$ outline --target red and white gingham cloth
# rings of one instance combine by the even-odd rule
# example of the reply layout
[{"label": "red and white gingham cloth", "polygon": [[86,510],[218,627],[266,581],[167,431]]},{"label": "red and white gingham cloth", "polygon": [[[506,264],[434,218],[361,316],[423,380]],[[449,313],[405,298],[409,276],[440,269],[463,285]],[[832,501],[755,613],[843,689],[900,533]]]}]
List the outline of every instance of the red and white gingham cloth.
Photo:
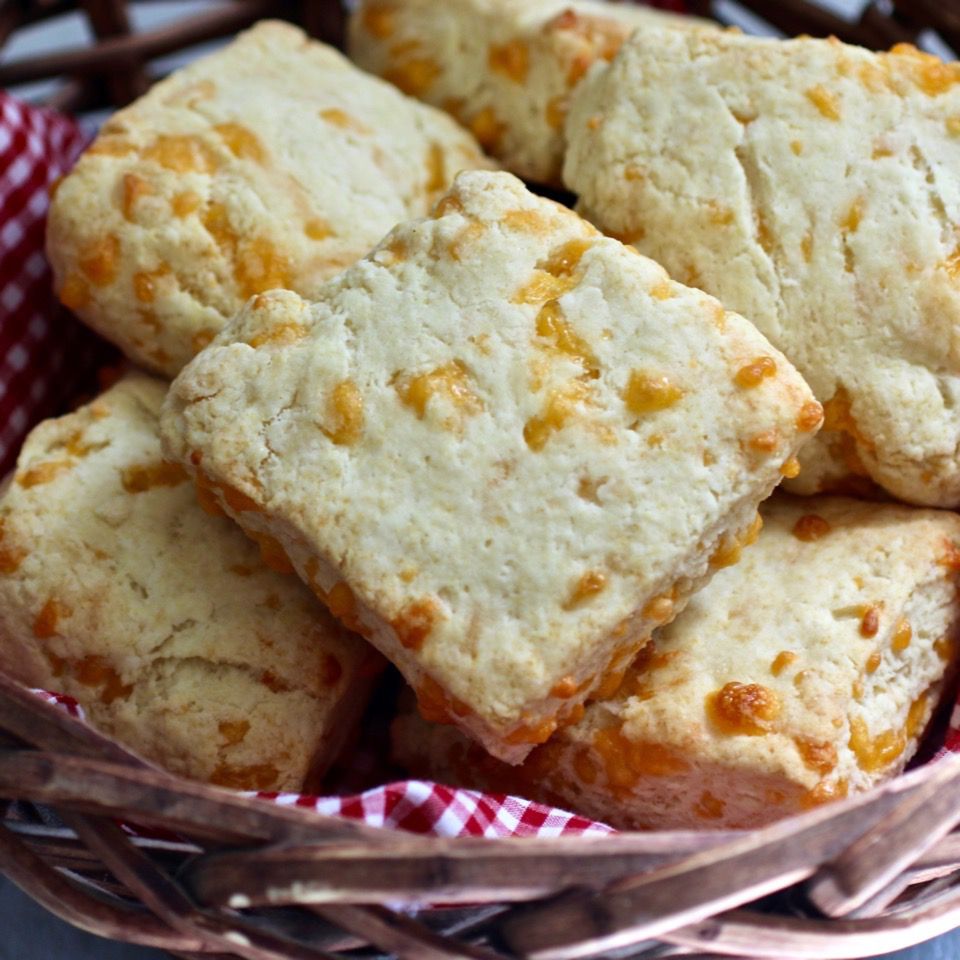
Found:
[{"label": "red and white gingham cloth", "polygon": [[[113,357],[112,351],[58,306],[52,293],[50,272],[43,254],[44,225],[50,185],[69,168],[84,144],[84,135],[73,121],[52,112],[29,107],[0,90],[0,477],[10,469],[24,435],[38,421],[61,410],[99,365]],[[373,825],[438,836],[540,836],[608,833],[610,828],[580,816],[515,797],[453,788],[417,780],[393,782],[352,795],[324,797],[269,793],[255,794],[268,802],[312,808],[319,813],[346,817]],[[942,750],[960,751],[960,707],[953,715]],[[39,695],[82,718],[82,711],[72,698],[38,691]]]},{"label": "red and white gingham cloth", "polygon": [[[595,835],[613,832],[611,828],[578,815],[508,795],[453,788],[422,780],[394,781],[353,795],[320,797],[293,793],[261,792],[247,794],[280,806],[294,806],[314,810],[319,814],[342,817],[363,822],[370,826],[394,829],[441,837],[475,836],[488,838],[505,837],[554,837],[564,835]],[[72,716],[84,719],[82,707],[72,697],[35,689],[36,696],[63,709]],[[140,829],[131,829],[130,833],[139,834]]]},{"label": "red and white gingham cloth", "polygon": [[362,821],[371,826],[384,827],[443,837],[468,836],[496,837],[517,836],[555,837],[562,835],[611,833],[611,828],[578,815],[505,794],[491,794],[449,787],[426,781],[404,780],[373,788],[362,793],[343,797],[313,797],[294,794],[258,793],[259,797],[281,805],[292,805],[314,809],[319,813]]},{"label": "red and white gingham cloth", "polygon": [[0,90],[0,478],[10,470],[25,434],[36,421],[61,411],[95,370],[97,362],[106,362],[113,352],[59,307],[52,291],[50,271],[44,255],[44,229],[50,188],[74,161],[87,139],[75,122],[52,111],[29,107]]}]

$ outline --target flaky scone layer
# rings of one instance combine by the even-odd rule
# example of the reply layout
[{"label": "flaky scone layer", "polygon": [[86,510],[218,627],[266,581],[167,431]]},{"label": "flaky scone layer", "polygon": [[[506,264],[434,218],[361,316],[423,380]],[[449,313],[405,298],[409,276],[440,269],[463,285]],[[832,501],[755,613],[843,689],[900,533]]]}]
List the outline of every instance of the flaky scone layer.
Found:
[{"label": "flaky scone layer", "polygon": [[659,24],[684,29],[710,29],[709,21],[667,13],[642,6],[582,0],[447,0],[439,4],[430,0],[362,0],[350,18],[349,37],[350,56],[364,69],[388,79],[405,92],[444,109],[470,128],[484,148],[519,176],[542,183],[559,184],[565,145],[563,127],[571,93],[594,62],[610,60],[633,30]]},{"label": "flaky scone layer", "polygon": [[824,429],[801,458],[804,468],[790,486],[795,492],[812,493],[844,488],[867,477],[898,498],[921,505],[955,507],[960,504],[960,294],[957,235],[960,224],[960,67],[904,46],[879,54],[832,40],[771,40],[720,32],[683,32],[652,27],[633,35],[607,70],[594,73],[578,88],[567,126],[566,184],[579,195],[583,215],[662,264],[677,278],[707,291],[751,320],[795,363],[827,410]]},{"label": "flaky scone layer", "polygon": [[94,725],[177,774],[234,788],[296,790],[322,773],[358,720],[380,657],[362,640],[343,629],[296,578],[281,576],[265,567],[255,546],[229,520],[209,516],[199,507],[185,471],[162,459],[157,420],[166,384],[134,373],[88,405],[34,429],[25,443],[14,475],[0,502],[0,667],[26,684],[75,696]]},{"label": "flaky scone layer", "polygon": [[404,96],[390,85],[355,68],[338,51],[314,41],[289,23],[265,22],[240,35],[229,46],[174,73],[133,104],[114,115],[57,190],[50,211],[46,246],[62,301],[139,364],[171,377],[220,330],[250,295],[282,286],[310,296],[325,279],[365,254],[397,221],[425,214],[459,170],[489,165],[473,138],[442,113]]},{"label": "flaky scone layer", "polygon": [[430,714],[457,722],[503,758],[517,762],[623,670],[655,626],[672,618],[701,580],[737,553],[736,537],[749,540],[757,504],[794,464],[793,453],[819,426],[821,412],[801,378],[751,325],[709,297],[672,282],[659,266],[597,232],[568,209],[532,195],[510,174],[462,173],[431,219],[399,225],[370,256],[328,283],[313,304],[283,291],[257,297],[173,385],[162,416],[166,448],[282,564],[288,560],[327,603],[399,665]]},{"label": "flaky scone layer", "polygon": [[613,698],[589,705],[582,721],[558,734],[517,769],[504,766],[449,728],[428,725],[407,710],[394,725],[396,758],[417,774],[460,785],[518,793],[565,807],[622,828],[750,828],[866,788],[901,771],[914,752],[957,660],[960,619],[960,516],[832,498],[797,499],[776,495],[761,508],[765,524],[758,541],[735,567],[720,571],[673,622],[655,634]]}]

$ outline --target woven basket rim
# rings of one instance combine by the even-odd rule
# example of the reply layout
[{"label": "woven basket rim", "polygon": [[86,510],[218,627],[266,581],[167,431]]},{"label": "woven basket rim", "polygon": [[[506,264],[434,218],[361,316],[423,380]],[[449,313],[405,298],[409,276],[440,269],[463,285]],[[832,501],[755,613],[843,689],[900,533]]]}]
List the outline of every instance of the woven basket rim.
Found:
[{"label": "woven basket rim", "polygon": [[[52,810],[69,829],[51,849],[51,832],[0,818],[0,869],[42,904],[72,923],[115,937],[192,953],[198,946],[181,929],[185,927],[206,951],[250,934],[244,914],[296,907],[380,948],[395,951],[399,911],[429,904],[498,907],[493,918],[440,937],[444,948],[456,956],[497,943],[500,956],[566,957],[593,956],[615,947],[657,940],[674,948],[707,949],[730,956],[855,957],[911,945],[960,925],[960,886],[945,881],[960,880],[960,835],[948,833],[960,818],[960,757],[945,756],[865,793],[749,831],[658,831],[550,838],[442,838],[378,828],[188,781],[148,763],[0,673],[0,796]],[[123,922],[82,909],[51,866],[76,865],[72,836],[153,912]],[[151,858],[177,849],[130,838],[114,824],[116,820],[175,831],[186,840],[174,879]],[[307,957],[276,942],[277,932],[259,933],[263,940],[243,957]],[[756,911],[751,902],[787,890],[797,915]],[[422,922],[407,919],[402,933],[407,950],[412,938],[426,949],[438,935]],[[918,882],[931,888],[929,896],[897,901],[904,888]],[[157,891],[181,899],[179,914]]]},{"label": "woven basket rim", "polygon": [[[399,956],[567,959],[653,943],[657,956],[689,951],[736,957],[821,958],[859,957],[912,945],[960,925],[960,834],[950,832],[960,820],[960,757],[928,763],[869,792],[750,831],[657,831],[554,838],[439,838],[377,828],[196,783],[157,768],[0,673],[0,830],[0,871],[61,918],[92,932],[189,956],[242,956],[257,960],[319,957],[365,945]],[[124,0],[23,0],[0,9],[0,45],[18,26],[82,6],[97,40],[90,48],[0,63],[0,86],[55,75],[70,75],[52,105],[71,110],[126,103],[147,89],[149,59],[201,40],[224,36],[266,15],[288,16],[329,42],[342,42],[343,6],[336,0],[297,3],[242,0],[147,34],[132,35]],[[786,32],[827,33],[875,48],[915,40],[924,27],[934,27],[955,49],[960,48],[960,13],[935,0],[898,0],[890,17],[881,2],[868,3],[859,22],[849,25],[801,0],[749,0],[744,4]],[[183,842],[128,835],[116,825],[116,819],[177,832]],[[711,0],[692,0],[691,12],[710,16],[715,10]]]}]

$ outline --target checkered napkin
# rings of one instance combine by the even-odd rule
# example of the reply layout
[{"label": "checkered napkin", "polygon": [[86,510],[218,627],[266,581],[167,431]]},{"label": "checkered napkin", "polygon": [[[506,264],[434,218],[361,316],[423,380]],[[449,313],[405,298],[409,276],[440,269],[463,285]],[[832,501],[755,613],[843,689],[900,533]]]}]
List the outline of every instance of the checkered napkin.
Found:
[{"label": "checkered napkin", "polygon": [[[392,782],[350,795],[320,797],[308,795],[260,791],[246,795],[282,806],[293,806],[314,810],[319,814],[344,817],[376,827],[398,829],[425,835],[448,837],[475,836],[491,838],[512,836],[521,837],[554,837],[564,835],[595,835],[613,832],[611,828],[583,817],[513,796],[453,788],[422,780],[405,780]],[[37,696],[78,718],[84,719],[82,707],[72,697],[34,689]],[[131,833],[138,834],[140,829],[129,829]]]},{"label": "checkered napkin", "polygon": [[44,255],[44,229],[50,189],[74,161],[87,139],[76,123],[51,111],[29,107],[0,89],[0,478],[14,466],[16,454],[27,431],[39,420],[59,412],[86,384],[98,363],[106,362],[113,352],[60,308],[53,294],[50,271]]},{"label": "checkered napkin", "polygon": [[385,827],[444,837],[467,836],[497,837],[514,836],[552,837],[575,834],[599,834],[612,832],[611,828],[577,815],[512,796],[452,788],[421,780],[403,780],[373,788],[362,793],[343,797],[314,797],[291,794],[261,793],[256,795],[280,805],[292,805],[314,809],[319,813],[362,821],[371,826]]}]

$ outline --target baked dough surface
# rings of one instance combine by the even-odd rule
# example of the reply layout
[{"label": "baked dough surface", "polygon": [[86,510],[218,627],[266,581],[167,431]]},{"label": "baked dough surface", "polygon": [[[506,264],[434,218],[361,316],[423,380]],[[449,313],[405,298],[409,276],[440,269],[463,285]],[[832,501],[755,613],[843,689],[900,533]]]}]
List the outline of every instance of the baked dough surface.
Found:
[{"label": "baked dough surface", "polygon": [[321,774],[351,730],[363,707],[379,658],[358,636],[347,633],[297,579],[268,570],[254,546],[230,520],[207,515],[200,507],[184,470],[162,460],[157,419],[167,384],[135,373],[69,416],[41,423],[27,438],[11,483],[0,501],[0,667],[28,685],[75,696],[95,726],[177,774],[240,789],[296,790]]},{"label": "baked dough surface", "polygon": [[750,539],[758,504],[792,466],[794,453],[820,425],[820,410],[802,379],[751,325],[706,295],[672,282],[658,265],[599,233],[568,209],[533,195],[508,173],[462,173],[431,219],[401,223],[369,256],[324,285],[313,303],[287,291],[260,295],[175,380],[162,417],[165,446],[282,565],[290,563],[329,605],[399,666],[429,712],[461,725],[507,761],[517,762],[622,671],[655,626],[672,618],[695,587]]},{"label": "baked dough surface", "polygon": [[686,32],[653,27],[634,35],[607,70],[594,72],[578,89],[568,122],[565,179],[587,217],[664,265],[677,279],[706,290],[752,321],[801,371],[826,409],[826,427],[800,458],[804,468],[790,486],[795,492],[814,493],[870,479],[896,497],[922,506],[960,506],[960,180],[960,67],[903,46],[881,54],[827,40],[774,41],[722,32]]},{"label": "baked dough surface", "polygon": [[471,136],[441,112],[406,97],[390,85],[359,70],[334,49],[314,41],[290,24],[266,21],[243,33],[227,47],[178,71],[107,121],[98,137],[57,189],[50,211],[47,247],[61,301],[139,364],[170,378],[210,340],[251,294],[286,287],[311,296],[326,279],[365,254],[397,221],[425,214],[460,169],[490,165]]}]

